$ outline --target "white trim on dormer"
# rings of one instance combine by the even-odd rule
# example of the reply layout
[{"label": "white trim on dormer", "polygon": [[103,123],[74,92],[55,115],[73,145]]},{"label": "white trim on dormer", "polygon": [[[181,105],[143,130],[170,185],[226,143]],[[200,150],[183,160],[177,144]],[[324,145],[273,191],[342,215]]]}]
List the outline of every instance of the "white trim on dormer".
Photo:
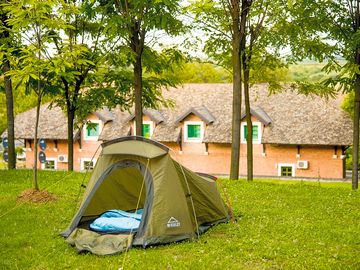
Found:
[{"label": "white trim on dormer", "polygon": [[[252,122],[252,125],[258,127],[258,140],[254,140],[253,138],[253,144],[261,144],[262,134],[262,123],[260,122]],[[244,127],[248,125],[247,124],[246,122],[241,122],[241,142],[242,144],[246,144],[246,140],[245,136]]]},{"label": "white trim on dormer", "polygon": [[[202,121],[184,121],[184,142],[202,142],[204,137],[204,122]],[[188,126],[191,125],[200,125],[200,138],[188,138]]]},{"label": "white trim on dormer", "polygon": [[[100,136],[88,136],[87,133],[87,124],[85,123],[83,127],[83,131],[82,129],[83,135],[83,139],[87,141],[97,141],[99,137]],[[101,134],[103,127],[103,122],[100,120],[88,120],[88,122],[93,123],[99,124],[99,135]]]}]

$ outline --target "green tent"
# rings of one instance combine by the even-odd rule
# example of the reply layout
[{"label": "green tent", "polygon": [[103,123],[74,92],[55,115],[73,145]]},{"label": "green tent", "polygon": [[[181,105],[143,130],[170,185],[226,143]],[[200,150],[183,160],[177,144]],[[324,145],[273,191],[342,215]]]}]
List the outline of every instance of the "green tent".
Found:
[{"label": "green tent", "polygon": [[[70,225],[62,234],[71,245],[75,245],[79,251],[84,250],[103,255],[122,251],[133,245],[145,247],[149,245],[160,244],[194,238],[211,226],[228,220],[228,210],[220,195],[214,178],[210,176],[197,174],[185,168],[170,157],[169,148],[157,142],[142,137],[130,136],[102,143],[102,150],[85,191],[81,204]],[[141,221],[137,230],[119,234],[107,234],[91,231],[88,225],[105,212],[112,209],[117,209],[125,211],[134,211],[141,208],[143,211]]]}]

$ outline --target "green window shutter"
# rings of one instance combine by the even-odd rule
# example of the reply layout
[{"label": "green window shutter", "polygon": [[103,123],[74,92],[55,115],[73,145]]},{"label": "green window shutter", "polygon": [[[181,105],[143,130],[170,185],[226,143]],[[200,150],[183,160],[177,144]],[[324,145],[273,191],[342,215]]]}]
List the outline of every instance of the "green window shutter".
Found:
[{"label": "green window shutter", "polygon": [[253,127],[252,134],[252,139],[254,140],[258,140],[258,126],[253,126],[252,129]]},{"label": "green window shutter", "polygon": [[200,139],[201,137],[201,125],[199,124],[189,124],[191,125],[187,125],[187,138],[192,139]]},{"label": "green window shutter", "polygon": [[150,138],[150,124],[143,124],[142,129],[143,137],[148,138]]},{"label": "green window shutter", "polygon": [[[252,139],[255,141],[259,140],[259,134],[258,127],[257,125],[253,125],[252,128]],[[248,134],[248,129],[247,125],[244,125],[244,138],[245,142]]]}]

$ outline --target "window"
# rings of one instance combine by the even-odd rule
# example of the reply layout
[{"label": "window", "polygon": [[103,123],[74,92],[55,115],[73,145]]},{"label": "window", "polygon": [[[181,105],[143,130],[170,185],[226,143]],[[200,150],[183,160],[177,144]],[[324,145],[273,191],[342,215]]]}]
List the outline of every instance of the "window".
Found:
[{"label": "window", "polygon": [[56,170],[57,168],[57,162],[55,158],[46,158],[46,162],[41,164],[41,168],[47,170]]},{"label": "window", "polygon": [[101,132],[101,121],[99,120],[91,120],[89,123],[85,124],[84,129],[84,139],[87,140],[97,140]]},{"label": "window", "polygon": [[151,128],[150,124],[143,124],[142,127],[142,131],[143,137],[148,138],[152,137],[151,136]]},{"label": "window", "polygon": [[292,167],[288,166],[285,166],[281,167],[281,176],[292,176]]},{"label": "window", "polygon": [[[153,122],[151,121],[143,121],[142,130],[143,137],[147,138],[151,138],[153,134],[154,126]],[[134,129],[134,135],[136,135],[136,124],[134,120],[134,126],[133,131]]]},{"label": "window", "polygon": [[[252,137],[253,141],[257,141],[258,139],[258,126],[254,125],[253,128],[252,133]],[[246,124],[244,127],[244,138],[246,141],[248,134],[248,128]]]},{"label": "window", "polygon": [[81,161],[81,168],[79,168],[83,171],[89,171],[93,170],[96,163],[96,159],[91,160],[91,158],[82,158]]},{"label": "window", "polygon": [[[253,143],[256,144],[260,144],[261,142],[261,123],[259,122],[253,122],[252,131],[252,135]],[[246,139],[248,134],[248,128],[246,123],[242,123],[241,126],[241,141],[242,143],[246,143]]]},{"label": "window", "polygon": [[185,135],[184,133],[185,142],[201,142],[203,139],[204,127],[203,122],[188,121],[184,123],[185,125],[185,131],[184,129]]},{"label": "window", "polygon": [[84,161],[84,169],[87,170],[93,170],[94,166],[94,165],[93,161]]},{"label": "window", "polygon": [[91,125],[88,125],[87,128],[87,137],[99,136],[99,124],[97,123],[91,123]]},{"label": "window", "polygon": [[293,164],[279,164],[278,175],[281,176],[286,176],[290,177],[295,176],[295,165]]}]

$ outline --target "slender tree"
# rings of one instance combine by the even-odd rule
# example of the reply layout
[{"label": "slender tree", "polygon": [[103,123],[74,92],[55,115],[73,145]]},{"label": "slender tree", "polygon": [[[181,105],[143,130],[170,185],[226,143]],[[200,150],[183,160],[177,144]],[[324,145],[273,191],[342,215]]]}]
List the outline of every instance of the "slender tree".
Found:
[{"label": "slender tree", "polygon": [[[97,99],[88,97],[95,94],[91,85],[97,83],[92,81],[90,77],[96,77],[99,68],[103,62],[103,52],[100,45],[100,40],[102,36],[103,26],[102,16],[98,16],[92,10],[95,4],[94,1],[58,1],[59,8],[61,8],[62,13],[57,15],[64,23],[65,28],[59,29],[53,29],[50,33],[55,49],[56,53],[47,56],[53,66],[53,71],[63,87],[54,102],[64,110],[67,116],[68,148],[68,171],[74,170],[74,129],[76,121],[81,122],[80,115],[84,114],[84,110],[88,113],[96,108],[102,102],[91,102]],[[87,87],[88,91],[81,91]],[[83,111],[78,113],[79,110]]]},{"label": "slender tree", "polygon": [[233,93],[232,116],[232,143],[231,158],[230,179],[239,179],[240,152],[241,126],[242,83],[241,72],[242,72],[241,59],[241,50],[244,45],[245,41],[245,27],[246,17],[249,11],[240,10],[240,2],[236,0],[232,0],[230,5],[228,5],[228,9],[231,15],[232,20],[231,27],[232,60],[233,76]]},{"label": "slender tree", "polygon": [[48,47],[49,37],[48,33],[52,28],[60,26],[61,22],[55,18],[53,11],[55,2],[51,1],[38,1],[34,0],[24,1],[10,1],[2,6],[8,15],[7,23],[11,26],[14,31],[19,34],[27,45],[20,48],[20,57],[14,57],[14,62],[16,61],[17,68],[7,72],[5,75],[15,77],[21,83],[25,84],[28,90],[32,90],[36,93],[37,99],[35,127],[34,128],[34,162],[33,175],[34,189],[39,190],[37,170],[38,162],[38,129],[40,114],[40,107],[43,96],[47,93],[53,92],[56,88],[52,83],[54,75],[51,71],[52,67],[50,62],[46,58]]},{"label": "slender tree", "polygon": [[[145,60],[147,67],[153,70],[151,62],[143,58],[151,57],[151,53],[156,53],[152,49],[152,45],[161,32],[171,36],[179,34],[184,28],[180,16],[181,7],[179,0],[162,0],[158,1],[142,0],[114,0],[101,3],[101,12],[107,15],[108,23],[107,33],[109,38],[116,40],[122,45],[117,47],[125,52],[127,60],[132,65],[133,80],[132,87],[134,95],[136,134],[142,136],[142,113],[144,97],[144,79],[143,77]],[[148,88],[149,92],[158,91],[162,84],[160,79],[156,84],[156,88]],[[155,37],[151,40],[149,38],[150,34]],[[166,87],[169,81],[164,81]]]},{"label": "slender tree", "polygon": [[248,11],[242,9],[241,1],[237,0],[225,1],[199,1],[190,6],[191,13],[194,14],[195,20],[205,32],[210,36],[206,42],[205,47],[205,52],[219,65],[223,66],[232,70],[233,88],[232,113],[232,140],[230,172],[230,179],[239,179],[239,173],[240,156],[241,116],[242,92],[242,79],[241,50],[245,43],[245,24]]},{"label": "slender tree", "polygon": [[11,68],[10,61],[8,55],[11,52],[14,45],[13,40],[11,33],[11,26],[9,26],[7,21],[8,17],[6,11],[4,11],[3,7],[0,7],[0,21],[1,25],[0,34],[0,39],[2,54],[1,69],[4,76],[4,85],[6,100],[7,129],[8,143],[8,169],[15,169],[16,167],[15,139],[14,128],[14,111],[13,90],[11,77],[7,75]]},{"label": "slender tree", "polygon": [[[247,128],[247,179],[252,182],[253,174],[252,131],[252,126],[250,110],[250,84],[257,80],[269,82],[272,90],[280,86],[278,81],[271,79],[265,75],[266,68],[276,69],[284,65],[277,55],[281,43],[276,41],[281,35],[272,36],[273,29],[278,22],[280,1],[253,0],[211,1],[203,1],[195,2],[190,9],[195,15],[195,20],[208,35],[208,38],[205,43],[205,50],[212,60],[221,65],[227,67],[231,65],[233,76],[232,139],[232,151],[231,158],[230,179],[238,179],[239,172],[240,142],[240,131],[242,95],[242,89],[244,89],[245,105]],[[264,30],[265,20],[269,24]],[[272,51],[268,49],[272,46]]]},{"label": "slender tree", "polygon": [[[311,57],[320,61],[327,61],[323,71],[330,73],[335,71],[337,75],[327,78],[316,84],[312,84],[305,82],[299,83],[301,91],[305,93],[314,93],[322,95],[333,95],[336,90],[354,94],[353,129],[353,156],[352,179],[352,189],[358,189],[358,181],[359,137],[360,101],[360,37],[359,33],[360,27],[360,0],[349,0],[329,1],[325,0],[317,1],[304,0],[291,3],[291,10],[290,19],[283,23],[291,30],[283,30],[287,31],[291,46],[292,54],[299,59],[306,57]],[[300,14],[306,14],[306,16],[300,16]]]}]

